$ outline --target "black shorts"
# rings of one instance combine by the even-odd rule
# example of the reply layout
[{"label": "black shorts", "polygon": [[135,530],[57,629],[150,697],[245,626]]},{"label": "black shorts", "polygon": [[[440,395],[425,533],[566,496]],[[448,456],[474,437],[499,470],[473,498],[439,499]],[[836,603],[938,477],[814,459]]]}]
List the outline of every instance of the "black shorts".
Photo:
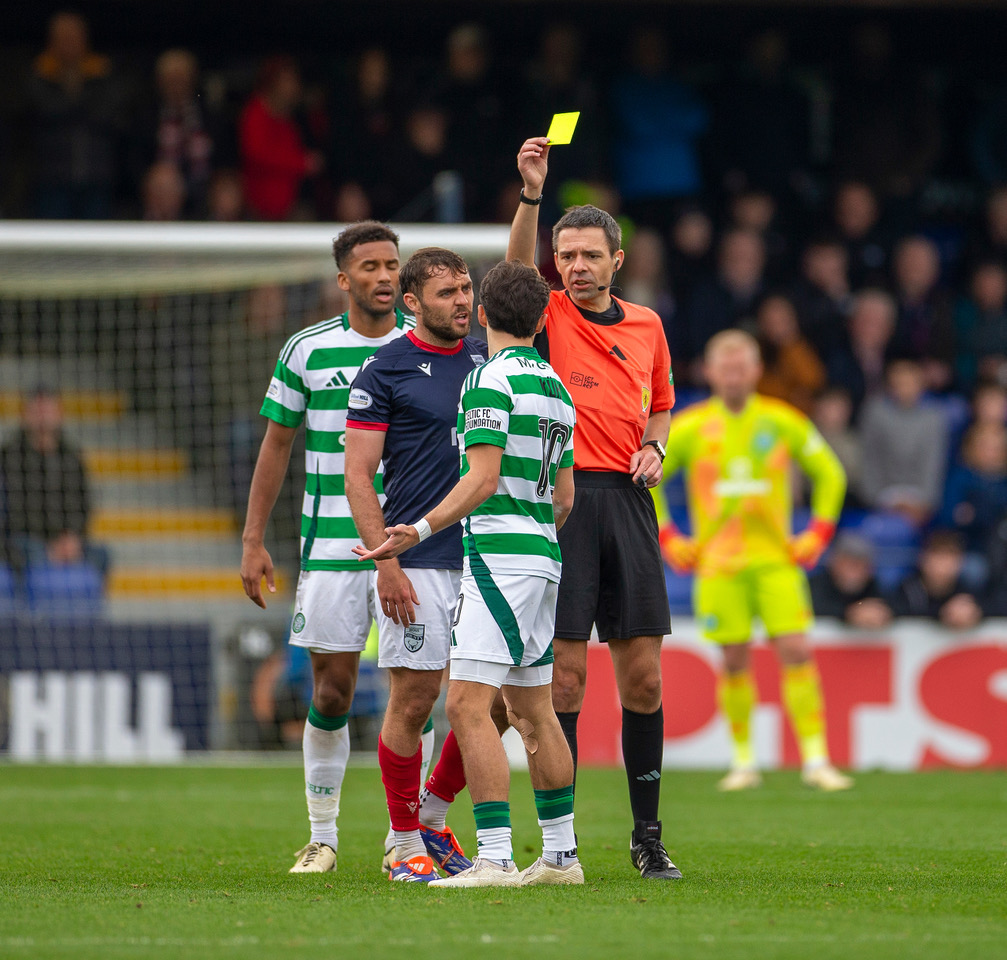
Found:
[{"label": "black shorts", "polygon": [[604,472],[576,471],[574,476],[576,489],[573,510],[558,535],[563,561],[562,577],[558,593],[555,632],[556,638],[588,641],[595,624],[601,641],[641,636],[664,636],[670,632],[670,615],[654,505],[650,492],[633,485],[630,475]]}]

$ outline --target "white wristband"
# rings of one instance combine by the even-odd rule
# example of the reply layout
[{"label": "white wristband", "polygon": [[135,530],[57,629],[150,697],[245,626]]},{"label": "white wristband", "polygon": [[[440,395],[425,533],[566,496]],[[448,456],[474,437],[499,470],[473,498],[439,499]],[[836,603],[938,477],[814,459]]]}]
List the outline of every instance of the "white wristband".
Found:
[{"label": "white wristband", "polygon": [[420,520],[413,524],[418,533],[420,543],[431,536],[432,530],[426,518],[421,518]]}]

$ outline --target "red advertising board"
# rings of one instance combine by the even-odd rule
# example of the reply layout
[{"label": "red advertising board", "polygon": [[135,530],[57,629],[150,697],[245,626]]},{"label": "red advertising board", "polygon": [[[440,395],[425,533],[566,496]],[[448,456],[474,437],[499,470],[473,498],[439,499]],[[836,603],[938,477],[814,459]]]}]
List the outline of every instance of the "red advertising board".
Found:
[{"label": "red advertising board", "polygon": [[[826,697],[828,742],[833,760],[841,767],[915,770],[933,767],[1007,767],[1007,621],[993,621],[973,632],[952,634],[922,622],[906,621],[882,633],[864,634],[823,623],[817,626],[812,639]],[[716,706],[717,649],[699,640],[692,621],[676,621],[673,636],[666,638],[662,654],[664,686],[665,764],[672,767],[726,767],[730,758],[727,730]],[[594,642],[588,650],[588,695],[579,725],[579,760],[583,764],[608,765],[620,763],[620,708],[608,650]],[[754,670],[760,698],[753,725],[759,764],[766,768],[798,764],[797,746],[781,707],[778,665],[772,650],[760,642],[754,650]]]}]

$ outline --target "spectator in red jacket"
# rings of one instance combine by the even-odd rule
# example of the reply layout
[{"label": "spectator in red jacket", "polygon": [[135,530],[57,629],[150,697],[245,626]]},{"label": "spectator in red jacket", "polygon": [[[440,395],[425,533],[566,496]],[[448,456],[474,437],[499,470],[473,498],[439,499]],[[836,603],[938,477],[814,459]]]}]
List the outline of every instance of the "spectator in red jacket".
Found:
[{"label": "spectator in red jacket", "polygon": [[253,218],[269,220],[286,220],[293,214],[302,181],[322,169],[321,154],[306,149],[293,115],[301,97],[301,81],[296,63],[287,56],[276,56],[266,60],[261,68],[258,88],[243,110],[240,122],[240,147],[246,204]]}]

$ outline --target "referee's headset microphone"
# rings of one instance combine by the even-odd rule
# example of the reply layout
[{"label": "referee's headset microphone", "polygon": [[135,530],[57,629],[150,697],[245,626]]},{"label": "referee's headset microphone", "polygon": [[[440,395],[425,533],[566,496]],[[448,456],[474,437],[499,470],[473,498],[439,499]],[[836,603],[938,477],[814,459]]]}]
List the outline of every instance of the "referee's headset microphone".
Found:
[{"label": "referee's headset microphone", "polygon": [[622,262],[621,260],[616,262],[609,284],[605,285],[601,285],[597,287],[598,292],[604,292],[605,290],[615,288],[615,281],[618,270],[621,268]]}]

